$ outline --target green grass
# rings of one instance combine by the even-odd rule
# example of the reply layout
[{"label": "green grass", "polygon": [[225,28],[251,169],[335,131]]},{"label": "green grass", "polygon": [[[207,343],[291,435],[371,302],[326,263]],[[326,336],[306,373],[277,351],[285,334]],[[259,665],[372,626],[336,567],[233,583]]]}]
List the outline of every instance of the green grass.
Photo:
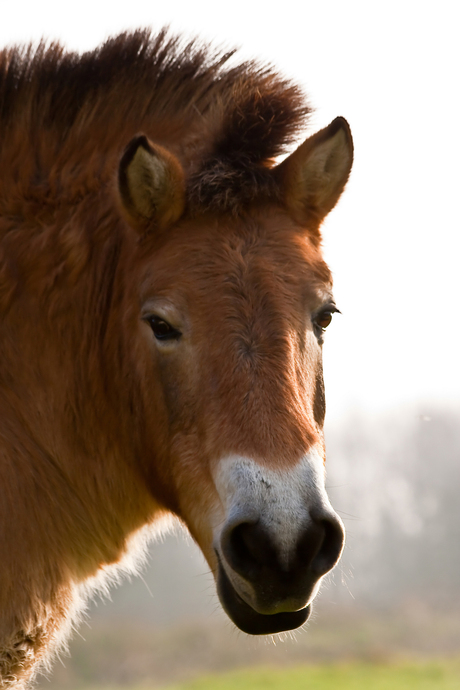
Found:
[{"label": "green grass", "polygon": [[[216,675],[211,675],[180,684],[166,687],[162,686],[162,690],[460,690],[460,659],[425,662],[376,663],[352,662],[345,664],[329,664],[283,668],[257,668],[242,670]],[[80,690],[152,690],[159,687],[153,682],[134,686],[86,686]]]},{"label": "green grass", "polygon": [[329,665],[302,667],[287,669],[254,669],[207,677],[171,687],[169,690],[460,690],[460,661],[439,661],[427,663],[402,663],[394,664],[352,663],[344,665]]}]

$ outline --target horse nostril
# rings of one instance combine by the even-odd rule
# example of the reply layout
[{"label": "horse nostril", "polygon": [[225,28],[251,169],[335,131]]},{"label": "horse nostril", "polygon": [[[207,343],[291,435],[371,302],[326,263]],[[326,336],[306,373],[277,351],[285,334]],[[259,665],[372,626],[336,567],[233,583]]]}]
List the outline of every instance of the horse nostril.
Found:
[{"label": "horse nostril", "polygon": [[310,561],[309,566],[318,577],[322,576],[332,569],[339,559],[344,545],[344,530],[338,518],[333,515],[331,515],[326,518],[314,519],[314,531],[316,532],[315,541],[317,541],[318,546],[313,558],[311,556],[312,550],[310,545],[307,543],[311,541],[311,536],[306,535],[307,544],[302,544],[302,539],[299,545],[299,550],[304,551]]},{"label": "horse nostril", "polygon": [[237,524],[226,529],[223,534],[221,540],[222,552],[231,568],[244,577],[250,579],[255,579],[263,567],[273,565],[276,561],[276,553],[269,535],[258,521],[249,521]]},{"label": "horse nostril", "polygon": [[227,526],[221,537],[222,554],[230,567],[237,573],[248,580],[253,581],[268,577],[274,577],[276,573],[288,573],[292,576],[309,573],[317,579],[332,569],[339,559],[342,551],[344,540],[344,532],[340,520],[333,514],[321,512],[317,515],[312,514],[311,519],[291,553],[286,559],[287,551],[282,557],[282,552],[273,537],[258,519],[237,522]]}]

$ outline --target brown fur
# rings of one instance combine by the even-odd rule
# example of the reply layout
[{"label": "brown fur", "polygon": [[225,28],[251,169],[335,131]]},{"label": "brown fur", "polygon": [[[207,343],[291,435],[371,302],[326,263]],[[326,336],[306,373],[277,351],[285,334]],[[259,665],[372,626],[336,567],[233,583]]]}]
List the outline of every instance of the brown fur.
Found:
[{"label": "brown fur", "polygon": [[[184,48],[177,38],[140,32],[118,36],[90,54],[69,54],[56,44],[0,52],[0,308],[1,314],[0,417],[0,687],[23,687],[41,660],[60,644],[76,609],[84,583],[125,556],[132,535],[172,511],[187,524],[212,566],[204,515],[216,499],[209,472],[214,458],[225,451],[250,453],[269,465],[290,464],[313,443],[321,443],[324,408],[320,348],[312,333],[310,316],[320,305],[318,291],[331,292],[331,278],[317,244],[318,219],[302,229],[284,201],[287,175],[273,174],[271,161],[296,139],[309,111],[298,89],[267,69],[251,63],[228,67],[229,54],[213,53],[196,42]],[[167,230],[152,216],[150,227],[137,227],[117,185],[119,161],[128,141],[142,132],[183,167],[185,208],[170,215]],[[142,311],[149,298],[166,295],[194,325],[194,346],[182,361],[172,355],[159,358]]]},{"label": "brown fur", "polygon": [[40,45],[38,50],[13,48],[0,53],[0,125],[2,133],[1,167],[9,172],[4,183],[2,203],[14,213],[14,199],[36,199],[41,203],[71,203],[90,190],[97,189],[111,177],[123,140],[126,144],[136,131],[143,132],[157,143],[168,143],[190,174],[190,202],[223,209],[238,209],[242,201],[255,198],[262,190],[270,194],[274,189],[265,171],[272,158],[284,152],[304,127],[309,110],[299,89],[281,78],[270,69],[251,62],[228,68],[227,63],[233,52],[220,53],[194,42],[187,45],[163,32],[152,38],[146,30],[112,38],[99,49],[81,56],[67,53],[57,44]]}]

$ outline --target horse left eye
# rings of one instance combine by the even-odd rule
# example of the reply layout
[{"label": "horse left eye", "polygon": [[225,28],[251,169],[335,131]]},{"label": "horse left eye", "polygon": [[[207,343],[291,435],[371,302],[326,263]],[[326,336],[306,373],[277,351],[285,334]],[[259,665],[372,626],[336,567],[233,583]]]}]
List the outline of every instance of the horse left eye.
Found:
[{"label": "horse left eye", "polygon": [[324,330],[329,326],[332,320],[332,312],[328,311],[326,311],[317,316],[315,320],[315,324],[320,328]]},{"label": "horse left eye", "polygon": [[160,317],[156,316],[151,316],[146,319],[151,327],[153,332],[156,339],[161,340],[178,340],[181,336],[181,332],[174,328],[170,324]]},{"label": "horse left eye", "polygon": [[334,313],[340,313],[338,309],[335,306],[331,305],[316,315],[313,319],[313,323],[319,330],[324,332],[331,322]]}]

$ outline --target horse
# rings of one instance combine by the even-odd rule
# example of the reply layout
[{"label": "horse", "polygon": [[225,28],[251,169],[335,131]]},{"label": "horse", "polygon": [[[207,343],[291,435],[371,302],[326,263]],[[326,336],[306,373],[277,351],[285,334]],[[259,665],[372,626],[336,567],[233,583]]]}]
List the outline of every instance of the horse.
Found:
[{"label": "horse", "polygon": [[323,336],[335,312],[331,274],[321,251],[321,224],[344,191],[352,165],[353,147],[349,125],[340,117],[299,143],[312,110],[302,89],[265,64],[233,60],[233,54],[162,31],[137,30],[112,37],[95,50],[81,54],[69,52],[57,43],[9,47],[0,52],[0,300],[1,322],[0,395],[0,687],[23,689],[64,643],[92,586],[107,572],[111,578],[171,516],[187,528],[208,562],[222,607],[237,627],[251,635],[270,635],[304,625],[323,577],[340,560],[345,531],[325,492]]}]

